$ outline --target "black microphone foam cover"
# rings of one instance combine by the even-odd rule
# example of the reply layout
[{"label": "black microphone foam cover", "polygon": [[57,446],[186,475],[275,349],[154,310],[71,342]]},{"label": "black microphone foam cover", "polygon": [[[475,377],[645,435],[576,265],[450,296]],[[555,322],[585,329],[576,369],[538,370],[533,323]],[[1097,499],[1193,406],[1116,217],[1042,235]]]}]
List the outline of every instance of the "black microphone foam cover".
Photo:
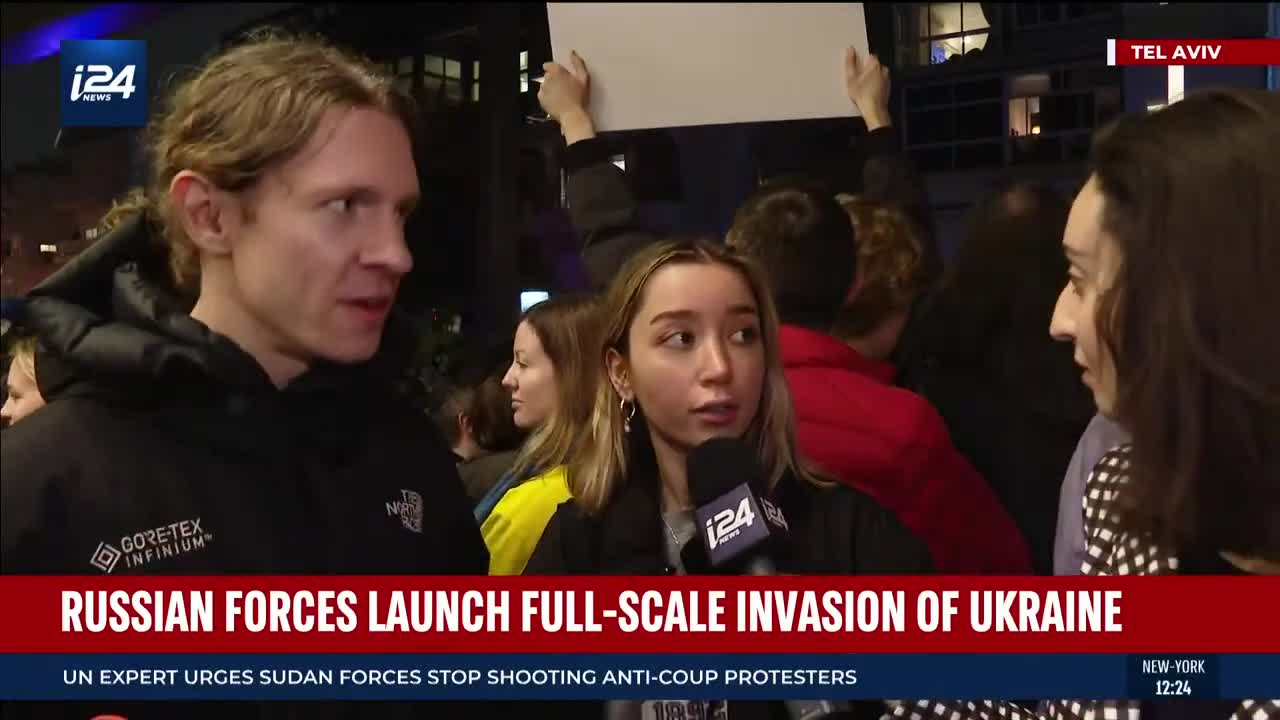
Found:
[{"label": "black microphone foam cover", "polygon": [[734,438],[712,438],[692,449],[687,458],[687,478],[691,500],[696,507],[704,506],[741,485],[747,484],[755,491],[764,486],[764,472],[752,448],[744,441]]}]

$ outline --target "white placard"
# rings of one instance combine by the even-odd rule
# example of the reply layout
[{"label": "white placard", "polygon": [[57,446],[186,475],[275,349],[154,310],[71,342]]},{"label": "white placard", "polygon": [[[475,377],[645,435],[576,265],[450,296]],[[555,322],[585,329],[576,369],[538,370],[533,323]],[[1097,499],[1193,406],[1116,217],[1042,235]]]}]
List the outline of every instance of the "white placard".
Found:
[{"label": "white placard", "polygon": [[567,67],[571,49],[584,58],[592,77],[592,114],[599,131],[850,116],[857,114],[845,92],[843,64],[844,50],[850,46],[865,54],[868,44],[862,3],[552,3],[547,3],[553,58]]}]

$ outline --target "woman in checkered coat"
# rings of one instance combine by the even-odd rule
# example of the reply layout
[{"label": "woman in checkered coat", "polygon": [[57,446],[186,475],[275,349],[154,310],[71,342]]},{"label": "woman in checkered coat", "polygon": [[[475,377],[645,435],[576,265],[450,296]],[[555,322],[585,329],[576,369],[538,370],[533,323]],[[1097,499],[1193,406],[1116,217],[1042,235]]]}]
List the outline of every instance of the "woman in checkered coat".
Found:
[{"label": "woman in checkered coat", "polygon": [[[1223,574],[1280,573],[1280,337],[1275,322],[1280,290],[1280,94],[1233,90],[1200,93],[1153,114],[1126,116],[1099,134],[1093,147],[1090,178],[1073,205],[1063,242],[1072,269],[1051,321],[1053,336],[1074,343],[1075,357],[1101,412],[1118,420],[1133,440],[1105,456],[1090,475],[1082,505],[1088,552],[1082,570],[1088,575]],[[1114,701],[1045,701],[1035,708],[997,702],[918,701],[895,704],[889,716],[914,720],[1016,720],[1038,718],[1081,720],[1264,720],[1280,718],[1280,700],[1160,702]]]}]

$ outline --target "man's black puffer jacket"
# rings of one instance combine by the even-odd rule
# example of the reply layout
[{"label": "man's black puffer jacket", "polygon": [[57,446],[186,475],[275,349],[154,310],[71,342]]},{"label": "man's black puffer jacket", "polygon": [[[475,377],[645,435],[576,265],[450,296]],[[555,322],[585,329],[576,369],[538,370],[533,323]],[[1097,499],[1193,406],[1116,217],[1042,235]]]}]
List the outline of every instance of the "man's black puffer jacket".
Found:
[{"label": "man's black puffer jacket", "polygon": [[[0,479],[0,569],[7,574],[487,574],[488,556],[448,448],[423,412],[402,399],[396,388],[412,342],[397,321],[389,322],[378,355],[360,366],[316,366],[281,391],[247,353],[188,316],[186,306],[165,290],[163,250],[149,237],[146,223],[134,221],[118,227],[31,293],[27,317],[46,348],[37,358],[39,380],[49,405],[3,432]],[[236,706],[236,717],[431,717],[440,713],[411,706],[298,706]],[[92,703],[64,709],[82,720],[99,712],[132,718],[196,716],[173,706]],[[36,717],[57,716],[53,707],[29,708]],[[21,716],[24,707],[6,707],[5,717]]]}]

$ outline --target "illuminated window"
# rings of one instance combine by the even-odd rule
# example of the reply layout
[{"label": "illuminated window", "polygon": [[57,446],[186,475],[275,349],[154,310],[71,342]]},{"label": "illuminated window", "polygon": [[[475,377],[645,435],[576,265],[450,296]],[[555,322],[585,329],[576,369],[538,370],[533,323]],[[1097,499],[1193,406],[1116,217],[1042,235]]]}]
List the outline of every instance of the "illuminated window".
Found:
[{"label": "illuminated window", "polygon": [[58,251],[58,246],[55,244],[40,244],[39,249],[40,252],[46,254],[56,254]]},{"label": "illuminated window", "polygon": [[919,3],[903,4],[898,15],[899,47],[903,65],[923,65],[938,64],[984,49],[988,38],[989,23],[982,9],[982,3],[955,2],[951,3]]},{"label": "illuminated window", "polygon": [[1172,65],[1167,67],[1167,89],[1166,98],[1167,104],[1173,104],[1183,99],[1185,83],[1184,81],[1185,75],[1184,65]]},{"label": "illuminated window", "polygon": [[548,300],[550,296],[547,291],[537,290],[524,290],[520,294],[521,313],[525,312],[530,308],[539,303]]},{"label": "illuminated window", "polygon": [[[531,77],[529,71],[529,51],[520,51],[519,56],[519,90],[520,94],[528,93],[534,81]],[[473,61],[469,95],[472,102],[480,101],[480,61]]]},{"label": "illuminated window", "polygon": [[1123,112],[1122,70],[1118,68],[1083,64],[1004,75],[994,72],[913,83],[904,88],[900,125],[905,149],[917,166],[927,172],[960,170],[1011,165],[1074,162],[1087,155],[1088,141],[1096,127]]},{"label": "illuminated window", "polygon": [[95,240],[99,235],[99,228],[94,227],[85,230],[84,235],[86,239],[91,240]]},{"label": "illuminated window", "polygon": [[1087,158],[1090,139],[1095,129],[1123,112],[1122,76],[1118,68],[1084,64],[1009,77],[1009,98],[1009,156],[1011,164],[1050,164],[1060,162],[1080,162]]},{"label": "illuminated window", "polygon": [[1037,135],[1041,133],[1040,116],[1040,97],[1023,97],[1021,98],[1012,98],[1009,103],[1009,119],[1010,133],[1014,136]]},{"label": "illuminated window", "polygon": [[423,87],[427,97],[445,100],[450,103],[460,103],[463,98],[462,73],[462,65],[460,61],[426,53],[423,57]]},{"label": "illuminated window", "polygon": [[414,56],[404,56],[390,63],[389,71],[394,74],[396,87],[403,92],[412,92],[414,67]]},{"label": "illuminated window", "polygon": [[1041,121],[1041,96],[1046,95],[1051,91],[1051,77],[1049,73],[1032,73],[1013,77],[1009,80],[1009,129],[1012,136],[1019,137],[1029,135],[1038,135],[1042,132]]}]

